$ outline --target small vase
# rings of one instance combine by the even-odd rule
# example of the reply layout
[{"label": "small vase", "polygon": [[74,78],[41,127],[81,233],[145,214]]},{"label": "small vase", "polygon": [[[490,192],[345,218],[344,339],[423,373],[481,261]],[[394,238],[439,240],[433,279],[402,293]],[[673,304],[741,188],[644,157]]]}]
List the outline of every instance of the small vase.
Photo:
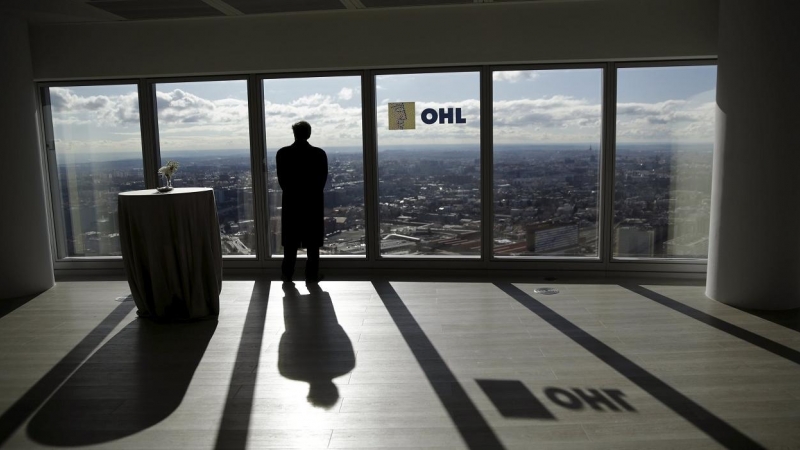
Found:
[{"label": "small vase", "polygon": [[171,177],[165,177],[166,181],[166,185],[164,186],[157,187],[157,191],[162,193],[167,192],[173,190],[172,184]]}]

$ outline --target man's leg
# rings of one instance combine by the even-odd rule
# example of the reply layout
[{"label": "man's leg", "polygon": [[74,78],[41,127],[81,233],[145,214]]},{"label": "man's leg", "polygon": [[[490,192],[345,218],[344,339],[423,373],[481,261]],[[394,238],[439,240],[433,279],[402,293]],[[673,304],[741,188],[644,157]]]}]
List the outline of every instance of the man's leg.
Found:
[{"label": "man's leg", "polygon": [[305,272],[305,278],[307,282],[314,282],[319,281],[319,260],[320,256],[318,247],[309,247],[306,249],[307,253],[307,260]]},{"label": "man's leg", "polygon": [[297,255],[298,247],[290,247],[284,246],[284,256],[281,267],[282,273],[282,280],[285,282],[290,282],[292,278],[295,266]]}]

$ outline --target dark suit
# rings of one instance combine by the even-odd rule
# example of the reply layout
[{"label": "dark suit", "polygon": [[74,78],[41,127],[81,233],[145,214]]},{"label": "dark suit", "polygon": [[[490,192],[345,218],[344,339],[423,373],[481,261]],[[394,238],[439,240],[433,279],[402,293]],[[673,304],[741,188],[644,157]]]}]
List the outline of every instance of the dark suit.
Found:
[{"label": "dark suit", "polygon": [[283,191],[282,198],[281,229],[282,236],[281,241],[284,248],[284,258],[282,269],[284,279],[290,279],[293,273],[297,249],[303,247],[307,249],[308,261],[306,267],[306,280],[315,280],[318,274],[319,248],[323,245],[324,235],[324,199],[323,190],[327,181],[328,173],[327,155],[322,149],[312,146],[304,141],[296,142],[290,146],[281,148],[276,155],[278,181]]}]

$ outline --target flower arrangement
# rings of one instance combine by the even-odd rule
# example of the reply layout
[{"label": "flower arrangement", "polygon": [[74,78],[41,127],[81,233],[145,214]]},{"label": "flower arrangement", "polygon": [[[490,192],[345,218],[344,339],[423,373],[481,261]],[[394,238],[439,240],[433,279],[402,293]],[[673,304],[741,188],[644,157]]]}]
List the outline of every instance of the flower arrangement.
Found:
[{"label": "flower arrangement", "polygon": [[166,185],[164,190],[172,190],[172,184],[171,179],[177,170],[179,166],[178,162],[170,160],[167,164],[158,169],[158,174],[162,176],[166,179]]}]

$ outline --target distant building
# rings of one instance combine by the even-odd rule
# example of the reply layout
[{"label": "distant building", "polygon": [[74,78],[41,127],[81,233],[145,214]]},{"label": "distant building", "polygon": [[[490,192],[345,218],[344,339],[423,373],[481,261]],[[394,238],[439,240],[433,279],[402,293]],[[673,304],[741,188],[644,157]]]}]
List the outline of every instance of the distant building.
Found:
[{"label": "distant building", "polygon": [[615,250],[615,254],[622,257],[629,256],[634,256],[638,257],[647,256],[654,256],[655,240],[654,230],[650,229],[644,229],[636,227],[619,227],[616,229]]},{"label": "distant building", "polygon": [[579,244],[579,229],[578,224],[560,225],[544,224],[539,224],[528,227],[526,237],[527,251],[542,254],[546,254],[559,253],[576,248]]},{"label": "distant building", "polygon": [[664,244],[668,255],[674,257],[701,258],[706,258],[708,254],[708,247],[709,241],[707,236],[681,236],[674,239],[666,241]]}]

